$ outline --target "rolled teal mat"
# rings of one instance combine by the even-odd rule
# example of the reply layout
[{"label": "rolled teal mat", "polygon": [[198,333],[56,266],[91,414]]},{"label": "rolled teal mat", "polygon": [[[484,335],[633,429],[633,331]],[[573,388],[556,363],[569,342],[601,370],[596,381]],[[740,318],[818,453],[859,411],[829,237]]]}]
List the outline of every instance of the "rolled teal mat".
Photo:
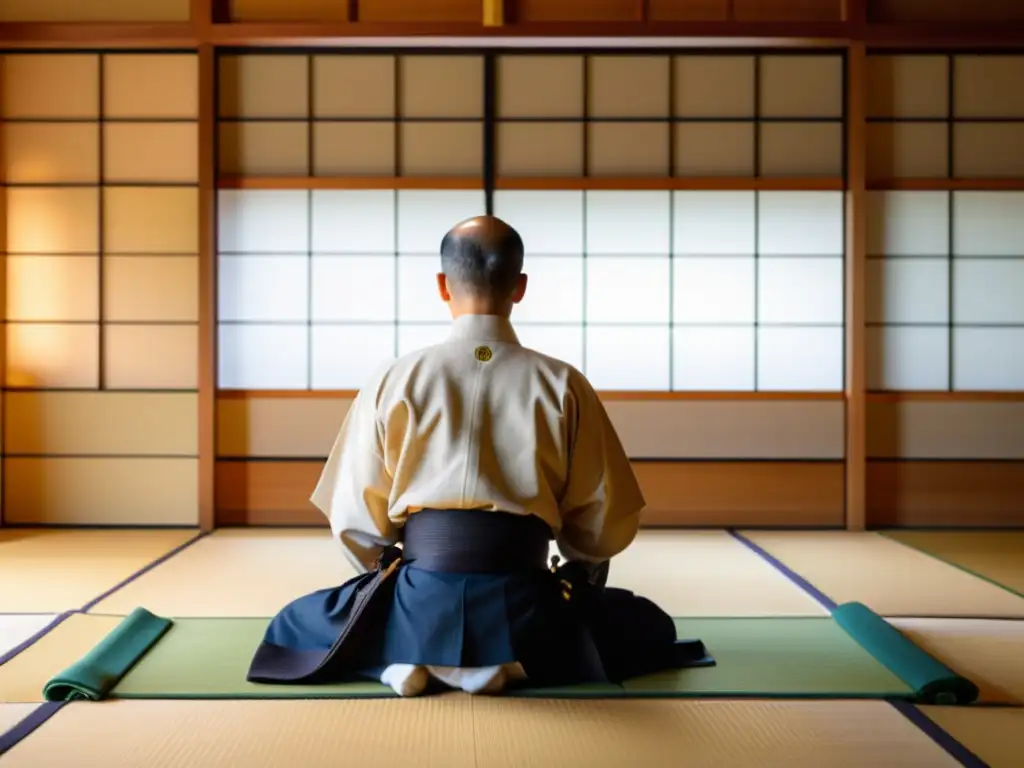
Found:
[{"label": "rolled teal mat", "polygon": [[977,685],[947,667],[915,644],[880,616],[861,603],[853,602],[840,605],[832,612],[833,619],[874,658],[902,680],[914,691],[916,701],[927,704],[950,705],[962,705],[974,703],[980,694]]},{"label": "rolled teal mat", "polygon": [[42,692],[46,701],[103,700],[116,685],[170,628],[173,623],[170,619],[159,617],[141,608],[137,608],[88,653],[80,660],[46,683]]}]

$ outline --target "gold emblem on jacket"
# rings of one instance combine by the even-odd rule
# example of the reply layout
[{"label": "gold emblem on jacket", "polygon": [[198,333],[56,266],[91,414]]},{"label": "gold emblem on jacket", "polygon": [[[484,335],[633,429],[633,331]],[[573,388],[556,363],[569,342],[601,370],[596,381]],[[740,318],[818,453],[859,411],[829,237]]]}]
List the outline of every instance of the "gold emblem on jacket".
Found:
[{"label": "gold emblem on jacket", "polygon": [[487,362],[492,359],[493,353],[489,347],[485,346],[478,346],[474,352],[475,359],[481,362]]}]

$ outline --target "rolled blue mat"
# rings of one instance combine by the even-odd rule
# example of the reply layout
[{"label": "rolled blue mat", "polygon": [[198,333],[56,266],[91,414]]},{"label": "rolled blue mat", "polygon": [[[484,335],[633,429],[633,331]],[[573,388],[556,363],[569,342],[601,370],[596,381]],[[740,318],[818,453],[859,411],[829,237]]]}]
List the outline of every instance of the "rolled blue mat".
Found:
[{"label": "rolled blue mat", "polygon": [[833,619],[859,644],[878,661],[896,675],[913,690],[917,702],[926,704],[949,705],[968,705],[978,700],[979,689],[973,682],[957,673],[926,652],[868,607],[858,602],[841,604],[832,612]]},{"label": "rolled blue mat", "polygon": [[80,660],[47,682],[43,690],[45,701],[103,700],[118,683],[159,640],[172,627],[172,620],[157,616],[142,608],[137,608]]}]

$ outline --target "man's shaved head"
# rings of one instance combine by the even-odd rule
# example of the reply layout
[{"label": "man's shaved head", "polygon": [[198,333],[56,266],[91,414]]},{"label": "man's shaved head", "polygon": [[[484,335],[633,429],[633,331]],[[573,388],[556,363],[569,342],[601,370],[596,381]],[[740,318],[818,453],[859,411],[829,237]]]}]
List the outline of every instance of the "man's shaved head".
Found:
[{"label": "man's shaved head", "polygon": [[507,300],[515,291],[522,271],[524,258],[524,244],[519,234],[509,224],[493,216],[478,216],[459,223],[446,234],[441,243],[440,252],[443,272],[452,290],[477,299],[500,302]]}]

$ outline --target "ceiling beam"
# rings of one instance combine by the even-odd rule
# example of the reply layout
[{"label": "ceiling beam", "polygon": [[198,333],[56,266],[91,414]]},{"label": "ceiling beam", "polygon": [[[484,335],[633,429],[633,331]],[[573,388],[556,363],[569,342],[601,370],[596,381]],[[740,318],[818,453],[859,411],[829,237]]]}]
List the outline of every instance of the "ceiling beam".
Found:
[{"label": "ceiling beam", "polygon": [[[197,16],[192,23],[0,23],[0,47],[11,49],[102,48],[195,48],[204,43],[221,47],[323,47],[444,45],[569,47],[640,46],[731,48],[742,47],[845,47],[855,42],[864,42],[869,49],[920,48],[979,48],[1024,49],[1024,22],[904,24],[866,24],[857,15],[844,22],[541,22],[485,24],[483,18],[478,22],[347,22],[217,23],[213,17],[211,0],[192,0]],[[858,0],[848,0],[848,13],[857,14],[860,8]]]}]

